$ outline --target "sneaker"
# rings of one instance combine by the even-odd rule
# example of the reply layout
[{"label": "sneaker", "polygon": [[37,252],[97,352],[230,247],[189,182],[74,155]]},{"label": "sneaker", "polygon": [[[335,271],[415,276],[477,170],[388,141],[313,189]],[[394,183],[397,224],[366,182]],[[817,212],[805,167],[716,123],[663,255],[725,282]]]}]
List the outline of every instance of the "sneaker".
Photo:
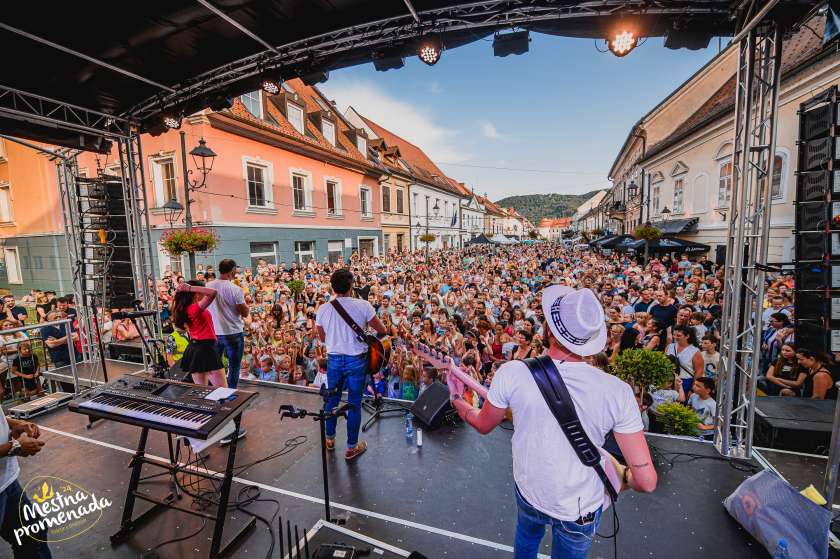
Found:
[{"label": "sneaker", "polygon": [[357,445],[354,448],[345,450],[345,460],[349,461],[356,458],[367,450],[367,446],[365,441],[358,441]]},{"label": "sneaker", "polygon": [[331,438],[327,438],[326,441],[326,449],[329,451],[334,451],[335,449],[335,440],[334,438],[330,439]]},{"label": "sneaker", "polygon": [[[222,446],[230,445],[233,440],[233,436],[231,435],[220,440],[219,443]],[[238,440],[244,437],[247,433],[247,429],[241,427],[237,434],[236,439]]]}]

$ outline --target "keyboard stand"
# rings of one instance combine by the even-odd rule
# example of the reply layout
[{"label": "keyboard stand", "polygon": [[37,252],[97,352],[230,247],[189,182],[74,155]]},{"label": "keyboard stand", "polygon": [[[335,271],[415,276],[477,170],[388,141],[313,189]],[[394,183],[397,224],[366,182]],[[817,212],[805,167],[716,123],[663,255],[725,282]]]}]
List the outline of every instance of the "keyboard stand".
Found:
[{"label": "keyboard stand", "polygon": [[[132,532],[154,515],[166,509],[173,509],[192,515],[202,517],[215,523],[209,558],[214,559],[223,557],[247,532],[255,527],[256,519],[253,517],[222,547],[222,539],[232,482],[237,442],[237,438],[233,437],[228,449],[228,456],[226,468],[222,480],[218,506],[215,514],[196,510],[177,504],[176,492],[171,492],[163,499],[144,494],[138,491],[142,467],[146,464],[164,469],[174,477],[177,473],[186,469],[175,462],[175,456],[171,451],[171,438],[170,442],[170,462],[166,463],[145,456],[149,428],[143,427],[137,448],[130,463],[132,470],[124,506],[120,530],[110,537],[112,548],[124,542]],[[151,508],[132,519],[136,498],[153,503]],[[218,475],[191,468],[190,474],[209,479],[218,480]],[[241,419],[241,413],[234,418],[235,432],[239,430]]]}]

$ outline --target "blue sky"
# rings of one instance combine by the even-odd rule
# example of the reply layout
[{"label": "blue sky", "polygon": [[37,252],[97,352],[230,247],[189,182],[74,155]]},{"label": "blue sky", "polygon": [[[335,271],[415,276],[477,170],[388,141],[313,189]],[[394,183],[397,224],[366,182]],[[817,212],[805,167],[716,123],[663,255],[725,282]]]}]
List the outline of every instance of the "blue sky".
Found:
[{"label": "blue sky", "polygon": [[[519,56],[493,57],[491,38],[445,52],[436,66],[428,67],[414,57],[407,58],[403,69],[377,73],[371,64],[332,72],[329,81],[319,87],[344,110],[349,105],[425,150],[447,174],[495,200],[514,194],[543,193],[580,193],[608,185],[607,172],[632,125],[717,53],[718,41],[714,38],[708,49],[697,51],[664,49],[661,38],[652,38],[622,59],[597,51],[595,40],[560,38],[532,33],[529,53]],[[509,171],[475,166],[539,170],[548,172]]]}]

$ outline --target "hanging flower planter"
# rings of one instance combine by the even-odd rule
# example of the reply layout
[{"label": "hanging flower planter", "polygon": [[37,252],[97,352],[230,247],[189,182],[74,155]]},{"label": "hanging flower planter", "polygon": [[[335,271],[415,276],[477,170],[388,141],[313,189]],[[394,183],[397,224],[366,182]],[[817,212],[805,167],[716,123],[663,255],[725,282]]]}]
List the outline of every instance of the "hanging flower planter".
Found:
[{"label": "hanging flower planter", "polygon": [[633,233],[633,237],[638,240],[643,240],[654,241],[659,239],[662,235],[662,231],[656,227],[650,226],[642,226],[635,229]]},{"label": "hanging flower planter", "polygon": [[436,236],[434,234],[430,233],[424,233],[419,237],[419,241],[425,243],[431,243],[435,241],[436,240]]},{"label": "hanging flower planter", "polygon": [[194,228],[190,231],[179,229],[173,229],[166,232],[162,235],[160,242],[169,255],[175,257],[185,253],[191,253],[208,252],[214,250],[218,244],[218,238],[213,230],[198,228]]}]

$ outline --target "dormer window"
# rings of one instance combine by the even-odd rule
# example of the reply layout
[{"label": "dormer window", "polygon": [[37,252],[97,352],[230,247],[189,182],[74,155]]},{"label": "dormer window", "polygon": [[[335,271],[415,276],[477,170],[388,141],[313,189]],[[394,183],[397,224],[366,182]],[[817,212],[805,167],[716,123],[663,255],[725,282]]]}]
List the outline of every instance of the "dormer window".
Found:
[{"label": "dormer window", "polygon": [[300,134],[304,134],[304,114],[301,108],[291,103],[287,103],[287,118],[292,125]]},{"label": "dormer window", "polygon": [[335,146],[336,142],[335,125],[331,122],[326,120],[322,120],[322,133],[325,138],[331,145]]},{"label": "dormer window", "polygon": [[263,118],[263,113],[260,92],[258,89],[257,91],[249,92],[240,96],[240,99],[247,110],[253,115],[258,118]]},{"label": "dormer window", "polygon": [[357,135],[356,140],[356,144],[359,151],[365,156],[367,156],[368,150],[367,139],[361,135]]}]

